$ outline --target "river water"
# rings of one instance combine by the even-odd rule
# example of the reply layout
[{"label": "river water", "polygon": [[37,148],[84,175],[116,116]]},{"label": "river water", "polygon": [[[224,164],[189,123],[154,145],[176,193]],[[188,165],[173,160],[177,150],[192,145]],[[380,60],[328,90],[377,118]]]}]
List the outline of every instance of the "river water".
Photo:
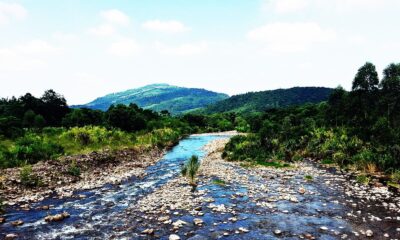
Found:
[{"label": "river water", "polygon": [[[89,191],[76,192],[75,195],[86,195],[84,199],[69,198],[60,200],[58,199],[46,199],[38,203],[32,205],[32,210],[26,211],[13,208],[9,208],[6,215],[7,223],[0,225],[0,239],[9,233],[16,233],[20,238],[29,239],[43,239],[66,238],[83,239],[96,237],[103,238],[107,238],[112,233],[112,229],[119,221],[112,216],[121,212],[140,198],[169,181],[171,179],[178,175],[182,164],[193,155],[197,155],[201,159],[205,153],[203,147],[211,141],[220,138],[225,138],[228,136],[202,135],[197,136],[191,136],[180,141],[180,143],[167,153],[160,161],[146,169],[146,176],[142,179],[132,178],[120,185],[108,185]],[[43,218],[49,214],[53,215],[65,211],[72,216],[59,223],[46,223]],[[17,227],[11,226],[10,222],[20,220],[24,221],[24,225]],[[49,211],[37,210],[37,208],[46,205],[55,205]]]},{"label": "river water", "polygon": [[[222,165],[226,165],[235,171],[235,175],[248,177],[248,183],[233,180],[227,185],[212,184],[203,178],[198,190],[206,193],[205,197],[213,198],[213,203],[203,202],[201,206],[203,226],[193,225],[194,218],[198,217],[189,212],[176,209],[177,214],[171,213],[169,217],[174,222],[183,220],[188,223],[176,232],[183,239],[197,240],[202,239],[350,239],[366,238],[364,234],[357,238],[359,230],[373,229],[374,233],[373,239],[382,239],[384,233],[389,232],[391,238],[399,238],[397,214],[384,211],[378,204],[349,197],[344,194],[347,179],[335,173],[331,173],[307,163],[302,163],[304,167],[281,170],[267,169],[247,169],[223,161]],[[181,165],[194,154],[201,159],[205,156],[204,146],[214,140],[226,138],[230,136],[198,135],[181,140],[179,144],[165,154],[161,160],[146,169],[146,175],[142,178],[132,178],[118,185],[107,184],[102,187],[88,191],[75,192],[74,196],[85,194],[85,198],[70,198],[64,199],[50,198],[31,205],[32,210],[26,211],[16,208],[9,208],[6,215],[7,223],[0,225],[0,240],[8,233],[16,233],[20,239],[167,239],[174,232],[169,224],[164,225],[157,220],[158,216],[152,218],[141,212],[137,215],[129,215],[129,209],[135,206],[137,202],[179,175]],[[44,221],[45,216],[64,212],[68,212],[71,216],[61,222],[48,223]],[[220,206],[230,210],[219,212],[212,209],[209,205]],[[141,232],[148,228],[155,229],[155,235],[146,235]],[[384,220],[378,221],[364,220],[371,217],[371,212]],[[10,221],[21,220],[25,223],[17,227],[11,226]],[[49,211],[35,209],[45,205],[54,205]],[[307,174],[312,174],[315,179],[311,182],[304,180]],[[305,187],[307,194],[297,193],[298,187]],[[287,194],[293,196],[298,200],[280,198]],[[232,217],[238,219],[232,222]],[[244,228],[247,231],[237,231]],[[393,216],[389,219],[384,217]]]}]

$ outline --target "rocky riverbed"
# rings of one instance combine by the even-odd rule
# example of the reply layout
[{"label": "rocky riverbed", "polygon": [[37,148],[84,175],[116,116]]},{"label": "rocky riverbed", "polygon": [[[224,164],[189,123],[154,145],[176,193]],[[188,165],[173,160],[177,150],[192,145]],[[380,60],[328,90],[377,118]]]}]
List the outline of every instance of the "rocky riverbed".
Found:
[{"label": "rocky riverbed", "polygon": [[[359,185],[351,175],[336,172],[334,168],[325,168],[310,160],[293,164],[288,168],[249,167],[239,162],[228,162],[220,158],[223,148],[231,134],[215,136],[200,135],[185,139],[153,166],[146,168],[143,177],[122,182],[116,181],[112,184],[99,188],[93,192],[84,192],[86,199],[78,200],[62,203],[49,215],[37,212],[39,220],[34,220],[27,224],[19,225],[17,212],[10,215],[10,219],[15,222],[15,226],[6,226],[5,233],[23,238],[54,239],[74,238],[83,239],[192,239],[375,239],[400,239],[400,197],[382,185]],[[198,154],[202,159],[200,171],[197,180],[197,189],[193,191],[187,180],[178,174],[180,166],[191,154]]]},{"label": "rocky riverbed", "polygon": [[[4,201],[4,205],[12,205],[24,203],[25,208],[29,208],[29,203],[37,202],[49,197],[56,196],[60,198],[68,197],[72,197],[74,191],[79,190],[92,189],[108,183],[114,184],[119,183],[131,177],[140,177],[144,175],[146,167],[150,166],[156,162],[165,154],[165,150],[156,148],[151,150],[129,149],[114,151],[93,152],[89,154],[69,156],[54,160],[40,162],[32,166],[32,174],[36,175],[40,177],[40,185],[37,187],[27,187],[20,183],[20,168],[13,168],[0,170],[1,181],[0,186],[0,195]],[[68,168],[74,162],[81,172],[80,176],[74,176],[68,173]]]},{"label": "rocky riverbed", "polygon": [[136,237],[180,239],[272,239],[276,238],[295,239],[358,239],[362,238],[379,239],[400,239],[400,198],[392,193],[385,187],[374,187],[359,185],[347,175],[343,175],[329,169],[321,168],[311,161],[294,164],[291,168],[279,169],[263,167],[243,168],[240,163],[228,162],[221,159],[221,153],[227,139],[214,141],[206,146],[208,154],[202,161],[197,190],[193,192],[184,177],[177,177],[131,206],[121,215],[131,227],[121,231],[120,236],[124,236],[133,229]]}]

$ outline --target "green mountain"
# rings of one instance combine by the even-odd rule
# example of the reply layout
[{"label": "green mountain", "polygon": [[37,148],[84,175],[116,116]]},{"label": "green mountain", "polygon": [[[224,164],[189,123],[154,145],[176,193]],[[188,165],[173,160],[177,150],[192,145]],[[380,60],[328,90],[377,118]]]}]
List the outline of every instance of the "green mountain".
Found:
[{"label": "green mountain", "polygon": [[244,94],[236,95],[208,106],[199,112],[206,113],[231,112],[245,113],[260,112],[271,108],[284,107],[294,105],[300,105],[306,103],[316,103],[327,100],[333,89],[321,87],[296,87],[288,89],[281,89],[256,92],[251,92]]},{"label": "green mountain", "polygon": [[179,114],[188,112],[205,107],[206,106],[229,97],[228,95],[214,92],[203,89],[178,87],[166,84],[152,84],[140,88],[127,90],[126,91],[109,94],[98,98],[91,102],[83,105],[71,106],[75,108],[80,108],[84,107],[94,109],[107,110],[111,104],[127,104],[134,103],[143,108],[156,111],[167,110],[173,114]]}]

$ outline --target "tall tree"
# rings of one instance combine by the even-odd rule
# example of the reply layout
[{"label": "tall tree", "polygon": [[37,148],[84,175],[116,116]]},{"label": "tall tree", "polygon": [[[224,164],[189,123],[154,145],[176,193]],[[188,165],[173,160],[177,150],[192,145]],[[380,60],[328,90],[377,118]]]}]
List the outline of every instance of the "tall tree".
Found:
[{"label": "tall tree", "polygon": [[369,62],[367,62],[360,68],[359,69],[354,79],[352,87],[352,90],[355,91],[359,90],[363,91],[370,92],[377,89],[378,88],[379,80],[375,65]]},{"label": "tall tree", "polygon": [[383,74],[384,76],[379,86],[382,88],[382,102],[386,107],[386,113],[389,124],[395,127],[400,125],[400,111],[398,110],[400,107],[400,63],[396,64],[392,63],[384,69]]}]

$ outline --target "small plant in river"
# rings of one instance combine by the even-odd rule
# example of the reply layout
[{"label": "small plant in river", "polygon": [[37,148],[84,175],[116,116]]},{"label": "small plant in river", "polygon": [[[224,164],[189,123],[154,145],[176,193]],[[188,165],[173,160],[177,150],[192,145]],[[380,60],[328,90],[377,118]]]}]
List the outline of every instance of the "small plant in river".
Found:
[{"label": "small plant in river", "polygon": [[221,186],[225,186],[226,184],[227,183],[223,180],[219,179],[215,179],[211,182],[213,182],[213,184]]},{"label": "small plant in river", "polygon": [[33,173],[31,165],[26,165],[20,169],[20,180],[23,185],[29,187],[35,187],[39,185],[40,184],[40,180],[38,176]]},{"label": "small plant in river", "polygon": [[312,181],[313,180],[313,176],[309,175],[305,175],[304,178],[306,181]]},{"label": "small plant in river", "polygon": [[196,186],[195,178],[197,173],[200,166],[199,160],[197,156],[193,155],[190,159],[188,159],[186,163],[182,166],[181,172],[184,177],[188,178],[189,181],[192,186]]},{"label": "small plant in river", "polygon": [[68,173],[73,176],[78,177],[80,176],[81,172],[80,168],[76,165],[76,161],[72,161],[72,162],[69,167],[68,169]]},{"label": "small plant in river", "polygon": [[367,185],[369,183],[370,179],[370,178],[365,175],[359,175],[356,177],[356,181],[361,184]]}]

